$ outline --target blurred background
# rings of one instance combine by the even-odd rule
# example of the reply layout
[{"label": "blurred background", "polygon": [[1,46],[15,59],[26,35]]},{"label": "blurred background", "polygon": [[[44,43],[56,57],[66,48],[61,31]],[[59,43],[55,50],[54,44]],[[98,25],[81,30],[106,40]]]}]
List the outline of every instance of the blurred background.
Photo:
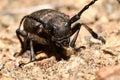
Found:
[{"label": "blurred background", "polygon": [[[90,2],[92,0],[68,0],[70,1],[64,0],[66,1],[62,0],[43,0],[45,1],[37,0],[31,0],[27,1],[21,0],[20,1],[16,0],[1,0],[0,3],[1,3],[0,10],[0,28],[6,28],[7,27],[17,23],[19,26],[19,23],[18,23],[24,15],[26,15],[38,10],[47,8],[51,8],[62,12],[69,15],[70,17],[72,16],[82,9],[84,5]],[[101,20],[102,23],[107,23],[107,22],[116,20],[119,21],[120,17],[120,4],[116,1],[118,0],[99,0],[85,12],[84,13],[82,16],[81,20],[87,23],[94,22],[97,20]],[[0,29],[1,30],[3,29]]]},{"label": "blurred background", "polygon": [[[16,0],[1,0],[0,2],[1,4],[0,9],[0,13],[1,21],[0,19],[1,27],[1,28],[5,26],[5,27],[10,26],[15,23],[19,22],[23,16],[31,13],[38,10],[47,8],[51,8],[62,12],[69,15],[70,17],[72,16],[82,9],[84,5],[90,2],[92,0],[68,0],[70,1],[64,0],[66,1],[62,0],[43,0],[45,1],[37,0],[31,0],[27,1],[21,0],[20,1]],[[109,21],[115,20],[119,20],[120,18],[120,4],[116,1],[118,0],[98,0],[94,5],[83,14],[81,20],[85,22],[94,22],[96,20],[100,20],[104,23],[105,23]]]},{"label": "blurred background", "polygon": [[[13,54],[20,51],[20,44],[16,36],[15,30],[17,29],[21,20],[23,16],[27,15],[35,11],[48,8],[57,10],[58,11],[62,12],[70,16],[71,17],[77,13],[87,4],[92,0],[0,0],[0,65],[3,64],[8,61],[9,63],[9,60],[14,60]],[[120,45],[120,36],[116,38],[116,35],[120,35],[120,2],[117,2],[120,0],[98,0],[94,5],[90,6],[90,8],[83,13],[80,20],[78,21],[86,23],[88,25],[96,32],[100,35],[104,37],[107,41],[106,45],[103,47],[110,47],[110,49],[107,49],[108,51],[110,50],[111,52],[111,46],[112,47],[116,45]],[[78,41],[80,42],[76,43],[82,45],[88,40],[85,38],[90,36],[90,35],[83,27],[80,32],[79,38]],[[120,47],[117,46],[117,50],[120,49]],[[93,80],[94,77],[92,75],[92,79],[90,80]],[[95,76],[95,73],[91,74]],[[115,50],[112,51],[113,53]],[[0,68],[1,70],[1,65]],[[84,78],[86,77],[85,75]],[[106,62],[108,62],[107,60]],[[84,68],[83,66],[82,68]],[[66,80],[68,80],[67,78]]]}]

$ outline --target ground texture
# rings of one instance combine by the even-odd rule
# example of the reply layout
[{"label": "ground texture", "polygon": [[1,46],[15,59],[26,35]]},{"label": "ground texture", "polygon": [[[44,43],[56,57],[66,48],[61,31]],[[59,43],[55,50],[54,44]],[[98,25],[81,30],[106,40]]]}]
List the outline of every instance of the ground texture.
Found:
[{"label": "ground texture", "polygon": [[[52,8],[57,10],[63,12],[71,17],[72,16],[82,9],[83,6],[90,2],[90,0],[58,0],[45,0],[41,2],[40,1],[40,0],[8,0],[4,0],[0,1],[1,4],[0,9],[0,80],[120,80],[120,7],[119,0],[99,0],[86,11],[82,16],[80,21],[84,22],[92,28],[92,29],[106,40],[106,44],[102,44],[99,40],[94,39],[87,31],[85,28],[81,28],[81,30],[78,38],[76,43],[77,47],[81,46],[85,46],[87,48],[85,49],[81,49],[81,50],[77,52],[73,52],[71,48],[66,49],[69,55],[70,53],[71,55],[69,60],[65,60],[57,61],[54,57],[54,56],[41,60],[33,62],[22,67],[19,67],[19,64],[28,62],[29,60],[29,51],[26,52],[25,55],[16,58],[13,56],[15,53],[20,51],[20,44],[16,36],[15,31],[18,27],[20,21],[23,16],[32,12],[39,9],[46,8]],[[42,57],[47,55],[45,53],[41,53],[37,55],[36,54],[36,59]]]}]

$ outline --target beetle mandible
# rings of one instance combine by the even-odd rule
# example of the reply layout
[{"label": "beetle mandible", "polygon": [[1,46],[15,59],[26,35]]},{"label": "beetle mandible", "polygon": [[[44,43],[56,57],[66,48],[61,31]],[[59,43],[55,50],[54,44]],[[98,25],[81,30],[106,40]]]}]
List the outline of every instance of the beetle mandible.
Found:
[{"label": "beetle mandible", "polygon": [[[38,47],[46,46],[50,46],[55,49],[52,50],[56,50],[55,47],[61,48],[65,47],[69,47],[69,46],[73,48],[74,49],[76,49],[75,43],[78,36],[78,34],[80,30],[81,26],[85,27],[95,39],[101,40],[104,44],[105,42],[105,41],[103,37],[97,35],[97,33],[96,33],[84,23],[75,23],[73,26],[72,24],[80,19],[81,16],[83,12],[89,8],[89,6],[93,5],[97,0],[92,0],[89,4],[85,5],[82,10],[75,15],[71,18],[69,18],[69,16],[63,13],[50,9],[45,9],[34,12],[29,15],[24,16],[21,21],[19,27],[16,31],[17,36],[21,44],[21,49],[20,53],[15,54],[15,56],[19,56],[23,54],[26,50],[30,50],[30,57],[31,55],[30,62],[31,62],[35,60],[35,53]],[[75,33],[76,33],[72,40],[70,40],[70,37]],[[24,20],[23,26],[23,30],[21,29],[21,25]]]}]

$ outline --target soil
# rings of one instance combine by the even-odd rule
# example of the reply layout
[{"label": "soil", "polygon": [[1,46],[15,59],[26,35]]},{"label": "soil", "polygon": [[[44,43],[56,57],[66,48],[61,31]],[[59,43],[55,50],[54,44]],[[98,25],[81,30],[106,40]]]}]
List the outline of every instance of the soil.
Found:
[{"label": "soil", "polygon": [[101,43],[101,41],[94,39],[87,30],[83,27],[82,27],[77,40],[76,45],[77,47],[82,46],[86,47],[77,52],[74,52],[70,47],[65,50],[71,55],[69,60],[65,60],[63,59],[59,61],[56,60],[54,56],[48,57],[47,57],[46,53],[42,52],[38,52],[40,53],[35,57],[38,58],[46,57],[47,58],[38,61],[32,62],[21,67],[19,67],[20,64],[29,62],[30,58],[29,57],[29,51],[25,52],[24,55],[18,57],[14,57],[13,55],[21,50],[20,45],[20,44],[16,35],[15,31],[18,27],[21,19],[24,15],[29,14],[35,10],[30,10],[34,7],[41,6],[39,7],[44,8],[43,6],[52,8],[59,11],[69,15],[71,17],[81,10],[82,9],[84,5],[88,4],[90,0],[59,0],[43,0],[42,2],[39,0],[3,0],[1,1],[0,2],[1,6],[0,7],[0,80],[99,80],[98,73],[100,69],[109,66],[116,66],[120,64],[120,6],[119,2],[116,1],[118,0],[99,0],[86,11],[84,13],[79,21],[85,23],[97,33],[101,36],[106,40],[105,44]]}]

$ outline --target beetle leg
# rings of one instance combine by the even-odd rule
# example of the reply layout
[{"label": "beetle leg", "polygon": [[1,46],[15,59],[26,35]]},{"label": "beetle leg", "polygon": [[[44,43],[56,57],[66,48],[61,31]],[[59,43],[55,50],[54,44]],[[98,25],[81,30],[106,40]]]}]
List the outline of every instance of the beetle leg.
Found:
[{"label": "beetle leg", "polygon": [[25,63],[19,64],[19,67],[21,67],[25,65],[30,63],[31,62],[35,61],[35,56],[33,46],[33,40],[31,38],[29,43],[30,47],[30,61],[27,63]]},{"label": "beetle leg", "polygon": [[28,33],[28,36],[27,37],[30,41],[30,62],[36,61],[35,60],[35,51],[33,45],[34,47],[34,43],[35,43],[43,45],[49,45],[50,44],[49,41],[46,40],[46,39],[34,34]]},{"label": "beetle leg", "polygon": [[75,48],[75,43],[78,36],[79,31],[82,25],[84,26],[82,27],[85,27],[94,38],[102,41],[102,43],[106,44],[104,43],[106,42],[105,39],[100,36],[99,37],[97,33],[96,33],[89,27],[85,24],[83,23],[76,23],[72,28],[72,34],[73,34],[77,31],[76,35],[74,37],[70,43],[70,45],[74,50]]},{"label": "beetle leg", "polygon": [[34,40],[30,39],[30,62],[36,61],[35,60],[35,56],[33,46],[33,41]]},{"label": "beetle leg", "polygon": [[73,48],[75,48],[75,43],[77,39],[81,26],[82,25],[78,23],[74,25],[72,29],[72,34],[74,34],[77,30],[77,32],[70,43],[70,46]]},{"label": "beetle leg", "polygon": [[49,40],[46,39],[35,34],[33,34],[29,33],[27,37],[29,38],[27,39],[31,39],[35,42],[42,45],[49,45],[49,43],[50,45]]},{"label": "beetle leg", "polygon": [[89,32],[95,39],[101,40],[101,41],[104,45],[106,42],[106,40],[102,37],[100,36],[96,33],[88,26],[84,23],[81,23],[81,25],[83,25]]}]

